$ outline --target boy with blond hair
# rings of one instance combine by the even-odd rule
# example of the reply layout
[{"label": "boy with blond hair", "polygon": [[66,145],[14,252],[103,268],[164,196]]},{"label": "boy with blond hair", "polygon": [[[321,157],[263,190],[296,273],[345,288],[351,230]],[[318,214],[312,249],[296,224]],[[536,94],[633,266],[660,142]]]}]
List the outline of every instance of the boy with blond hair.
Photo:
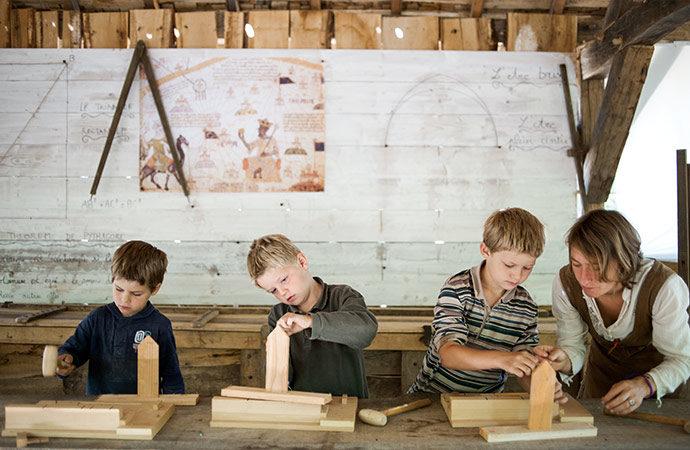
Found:
[{"label": "boy with blond hair", "polygon": [[277,326],[282,327],[290,337],[290,354],[289,387],[294,390],[327,393],[368,398],[368,390],[362,350],[372,342],[376,334],[378,325],[375,317],[367,308],[362,295],[347,285],[329,285],[310,274],[307,258],[287,237],[279,234],[271,234],[252,241],[247,260],[248,273],[256,285],[277,298],[281,302],[271,308],[268,318],[269,327],[271,331]]},{"label": "boy with blond hair", "polygon": [[[543,224],[534,216],[522,208],[511,208],[493,212],[485,223],[480,252],[484,260],[478,265],[451,276],[442,287],[434,312],[433,337],[425,356],[422,368],[408,392],[474,392],[488,393],[503,392],[508,373],[515,375],[523,388],[528,391],[531,372],[540,361],[531,351],[538,343],[537,323],[538,307],[529,294],[521,285],[529,276],[538,257],[542,254],[545,242]],[[557,382],[555,400],[562,401],[562,392]]]},{"label": "boy with blond hair", "polygon": [[177,356],[175,341],[170,320],[152,306],[149,300],[161,287],[167,266],[167,254],[148,243],[140,241],[129,241],[118,248],[114,253],[111,265],[111,275],[113,302],[95,309],[79,324],[75,332],[59,349],[57,375],[65,378],[78,367],[89,361],[86,395],[115,394],[137,394],[137,347],[149,334],[159,346],[159,364],[160,386],[164,394],[183,394],[185,390]]}]

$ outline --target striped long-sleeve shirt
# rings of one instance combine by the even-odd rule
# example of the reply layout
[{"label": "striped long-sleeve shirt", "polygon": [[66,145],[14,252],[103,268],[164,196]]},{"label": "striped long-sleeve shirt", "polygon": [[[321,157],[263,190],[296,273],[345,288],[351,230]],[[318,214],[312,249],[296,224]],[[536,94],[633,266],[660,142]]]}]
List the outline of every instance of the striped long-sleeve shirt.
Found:
[{"label": "striped long-sleeve shirt", "polygon": [[434,319],[432,324],[433,338],[426,353],[422,368],[408,392],[503,392],[507,373],[500,369],[469,371],[446,369],[441,364],[438,350],[449,340],[474,349],[506,351],[507,352],[527,350],[538,344],[537,322],[538,308],[527,291],[520,285],[507,292],[491,309],[486,302],[480,285],[480,265],[452,276],[447,280],[441,290],[434,312]]}]

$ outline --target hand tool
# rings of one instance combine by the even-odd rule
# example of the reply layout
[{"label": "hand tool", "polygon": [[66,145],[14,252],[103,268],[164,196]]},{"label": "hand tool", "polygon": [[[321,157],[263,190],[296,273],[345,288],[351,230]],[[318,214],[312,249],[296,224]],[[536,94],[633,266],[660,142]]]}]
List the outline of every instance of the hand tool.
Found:
[{"label": "hand tool", "polygon": [[386,425],[388,416],[391,416],[416,409],[427,406],[431,404],[431,399],[423,399],[391,408],[381,411],[370,409],[362,409],[358,412],[358,416],[361,421],[368,424],[378,426],[382,426]]}]

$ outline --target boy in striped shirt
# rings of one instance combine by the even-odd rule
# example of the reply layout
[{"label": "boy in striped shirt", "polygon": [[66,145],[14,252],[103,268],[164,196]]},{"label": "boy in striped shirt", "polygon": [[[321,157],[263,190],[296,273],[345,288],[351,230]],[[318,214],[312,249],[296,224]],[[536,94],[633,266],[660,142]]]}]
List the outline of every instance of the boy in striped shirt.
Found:
[{"label": "boy in striped shirt", "polygon": [[[542,254],[545,242],[543,224],[533,215],[520,207],[495,211],[485,222],[480,252],[484,260],[478,265],[451,276],[441,289],[432,322],[433,338],[426,353],[422,368],[408,392],[455,392],[488,393],[503,392],[508,373],[515,375],[522,387],[528,391],[531,372],[541,360],[531,351],[538,343],[537,320],[538,308],[528,292],[520,285],[528,278],[538,257]],[[555,400],[561,402],[566,400],[557,381]]]}]

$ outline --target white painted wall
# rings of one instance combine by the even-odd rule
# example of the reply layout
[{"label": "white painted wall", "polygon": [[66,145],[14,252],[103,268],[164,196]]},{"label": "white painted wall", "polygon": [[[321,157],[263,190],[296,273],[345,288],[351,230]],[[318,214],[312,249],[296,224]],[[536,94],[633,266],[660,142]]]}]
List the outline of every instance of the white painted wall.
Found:
[{"label": "white painted wall", "polygon": [[[138,182],[138,94],[135,82],[95,199],[88,194],[132,53],[128,50],[37,50],[1,49],[0,58],[0,300],[20,302],[106,302],[110,298],[109,257],[127,239],[147,239],[167,252],[171,263],[163,287],[153,303],[190,304],[272,304],[274,299],[252,285],[244,267],[250,241],[262,234],[280,232],[292,238],[310,259],[312,273],[331,283],[347,283],[362,292],[370,305],[433,305],[445,278],[478,262],[483,221],[495,209],[517,205],[530,210],[545,223],[547,231],[547,247],[526,285],[539,304],[550,304],[550,284],[556,272],[567,259],[562,237],[576,217],[576,186],[573,161],[566,154],[570,141],[558,65],[566,62],[571,80],[575,80],[572,63],[566,55],[549,53],[414,51],[280,50],[280,56],[320,57],[325,65],[326,109],[326,191],[321,193],[193,193],[189,203],[181,193],[140,193]],[[273,50],[169,50],[151,50],[150,54],[184,59],[186,55],[276,57]],[[577,87],[571,83],[572,98],[577,99]]]}]

